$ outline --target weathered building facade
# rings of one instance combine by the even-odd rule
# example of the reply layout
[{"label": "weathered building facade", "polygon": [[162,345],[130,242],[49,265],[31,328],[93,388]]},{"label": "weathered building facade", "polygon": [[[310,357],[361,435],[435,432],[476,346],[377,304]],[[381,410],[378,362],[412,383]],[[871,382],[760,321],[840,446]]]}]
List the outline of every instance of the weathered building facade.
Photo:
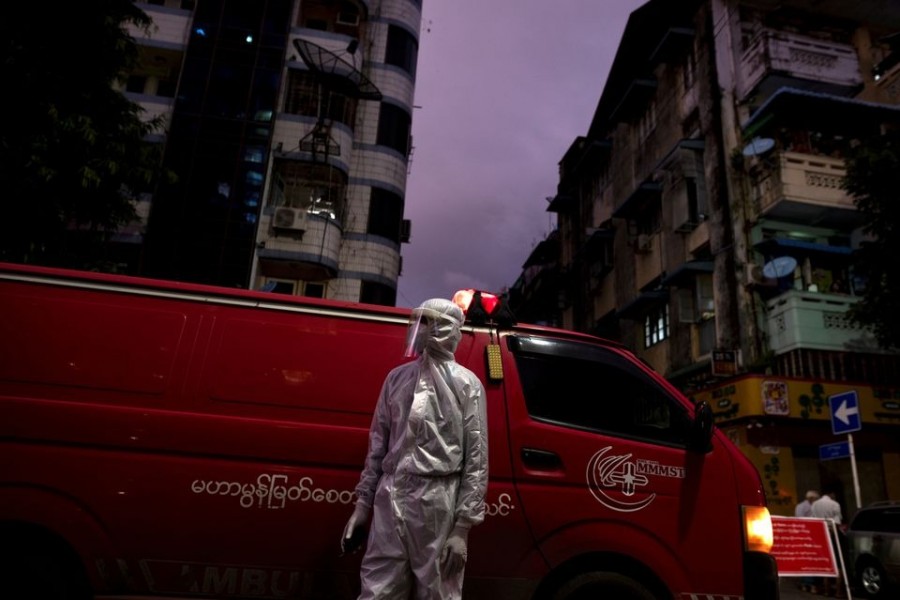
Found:
[{"label": "weathered building facade", "polygon": [[161,0],[139,4],[154,21],[150,32],[133,31],[140,46],[140,64],[126,82],[124,93],[144,108],[146,116],[164,118],[157,141],[165,145],[165,163],[178,179],[161,186],[138,205],[143,220],[118,236],[130,261],[129,270],[143,275],[309,296],[394,305],[401,266],[401,244],[410,240],[410,222],[404,219],[405,191],[412,144],[411,127],[422,0],[270,0],[251,2]]},{"label": "weathered building facade", "polygon": [[[861,216],[840,184],[846,172],[843,155],[848,145],[900,124],[900,69],[897,65],[900,5],[882,2],[693,0],[686,2],[649,1],[631,14],[587,134],[576,139],[560,162],[558,192],[547,209],[557,213],[558,229],[534,250],[509,299],[522,318],[552,323],[622,341],[684,392],[712,403],[719,423],[760,467],[774,512],[788,515],[805,489],[839,483],[846,510],[876,500],[900,497],[900,401],[900,361],[897,354],[879,348],[870,332],[848,319],[845,313],[861,296],[864,284],[852,271],[852,252],[864,239]],[[847,460],[820,461],[819,447],[844,438],[831,432],[831,398],[857,400],[861,430],[855,435],[856,463],[865,476],[854,478]]]}]

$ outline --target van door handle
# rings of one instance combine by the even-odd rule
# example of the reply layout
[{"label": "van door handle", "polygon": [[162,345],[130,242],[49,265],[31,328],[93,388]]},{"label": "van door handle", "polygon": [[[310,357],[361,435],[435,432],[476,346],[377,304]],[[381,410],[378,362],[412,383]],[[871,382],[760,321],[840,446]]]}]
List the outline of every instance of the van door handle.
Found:
[{"label": "van door handle", "polygon": [[542,470],[557,470],[562,468],[562,463],[559,457],[556,453],[549,451],[531,448],[522,448],[521,453],[521,457],[524,464],[531,468]]}]

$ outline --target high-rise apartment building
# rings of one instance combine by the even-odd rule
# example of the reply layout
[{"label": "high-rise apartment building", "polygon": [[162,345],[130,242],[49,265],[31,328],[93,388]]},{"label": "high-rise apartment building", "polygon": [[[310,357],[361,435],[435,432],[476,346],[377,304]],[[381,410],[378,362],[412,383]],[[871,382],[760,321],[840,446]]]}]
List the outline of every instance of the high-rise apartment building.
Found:
[{"label": "high-rise apartment building", "polygon": [[[759,467],[773,512],[788,515],[805,490],[840,484],[842,503],[851,514],[858,504],[900,496],[900,355],[878,347],[871,332],[848,319],[846,311],[858,301],[866,283],[853,270],[852,251],[865,241],[862,216],[841,184],[846,172],[844,156],[850,145],[900,124],[900,4],[875,0],[851,2],[812,0],[650,0],[631,14],[588,131],[574,141],[560,162],[558,192],[547,209],[557,213],[558,229],[534,249],[509,297],[521,319],[548,322],[622,341],[680,389],[713,405],[718,423]],[[823,446],[852,441],[855,458],[822,456]],[[604,390],[604,401],[616,402],[614,390]]]},{"label": "high-rise apartment building", "polygon": [[130,243],[132,271],[153,277],[268,290],[306,296],[394,305],[401,266],[401,244],[409,241],[410,223],[403,218],[411,145],[412,112],[422,0],[203,0],[191,1],[165,0],[138,4],[154,21],[150,32],[133,31],[140,48],[140,64],[127,80],[125,95],[143,106],[148,117],[163,116],[164,123],[157,140],[165,145],[164,162],[178,180],[161,185],[138,206],[144,222],[123,232],[118,239]]}]

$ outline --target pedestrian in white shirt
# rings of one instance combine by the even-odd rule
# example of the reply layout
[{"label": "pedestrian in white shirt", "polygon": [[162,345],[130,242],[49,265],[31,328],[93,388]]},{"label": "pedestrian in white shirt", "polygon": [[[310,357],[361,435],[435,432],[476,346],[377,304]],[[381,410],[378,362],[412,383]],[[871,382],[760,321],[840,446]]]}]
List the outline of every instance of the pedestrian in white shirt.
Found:
[{"label": "pedestrian in white shirt", "polygon": [[820,498],[812,503],[811,508],[811,516],[817,518],[833,519],[836,525],[840,525],[842,521],[841,505],[834,499],[836,494],[832,491],[826,491]]},{"label": "pedestrian in white shirt", "polygon": [[[804,499],[795,506],[795,517],[807,518],[812,516],[812,504],[820,497],[818,492],[814,490],[808,490]],[[816,577],[805,576],[800,578],[800,588],[802,591],[815,592],[817,579]]]},{"label": "pedestrian in white shirt", "polygon": [[[835,492],[831,489],[824,489],[821,498],[813,502],[811,511],[814,518],[829,519],[833,520],[836,525],[841,525],[842,521],[841,505],[835,499]],[[834,597],[842,597],[842,582],[841,573],[839,572],[837,579],[826,577],[822,579],[824,595],[829,596],[833,594],[830,589],[832,584],[835,586]],[[843,534],[839,529],[837,535],[832,537],[832,542],[836,544],[841,544],[842,553],[845,552],[845,546],[842,539]]]},{"label": "pedestrian in white shirt", "polygon": [[805,499],[796,505],[795,510],[795,517],[812,517],[812,503],[819,499],[819,493],[813,490],[806,491]]}]

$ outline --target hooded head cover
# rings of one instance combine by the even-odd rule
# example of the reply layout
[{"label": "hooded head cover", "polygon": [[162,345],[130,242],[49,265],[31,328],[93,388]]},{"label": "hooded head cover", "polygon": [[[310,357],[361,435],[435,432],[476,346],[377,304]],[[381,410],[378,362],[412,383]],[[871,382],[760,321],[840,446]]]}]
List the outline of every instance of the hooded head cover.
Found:
[{"label": "hooded head cover", "polygon": [[461,338],[460,328],[465,318],[462,309],[449,300],[437,298],[424,301],[418,308],[412,310],[407,338],[406,356],[423,355],[437,361],[453,360],[455,351]]}]

